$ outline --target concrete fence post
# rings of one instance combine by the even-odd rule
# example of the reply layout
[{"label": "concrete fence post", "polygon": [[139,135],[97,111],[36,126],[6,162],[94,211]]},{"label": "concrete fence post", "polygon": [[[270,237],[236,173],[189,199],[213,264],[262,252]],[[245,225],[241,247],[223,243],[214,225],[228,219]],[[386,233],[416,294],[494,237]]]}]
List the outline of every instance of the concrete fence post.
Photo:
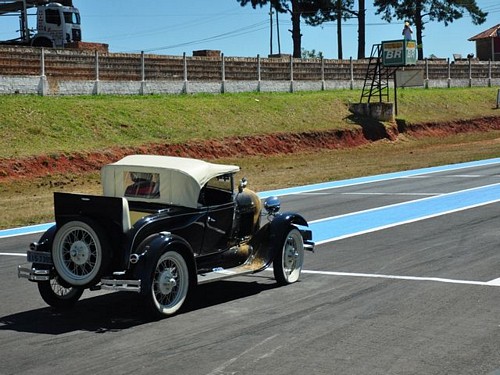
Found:
[{"label": "concrete fence post", "polygon": [[144,51],[141,51],[141,57],[140,61],[141,65],[141,82],[139,95],[145,95],[146,85],[145,78],[146,80],[145,69],[145,58]]},{"label": "concrete fence post", "polygon": [[291,56],[290,59],[290,92],[293,93],[294,91],[294,79],[293,62],[293,56]]},{"label": "concrete fence post", "polygon": [[48,82],[46,77],[45,64],[45,49],[41,47],[40,60],[41,68],[41,72],[38,89],[38,94],[41,96],[46,96],[48,93]]},{"label": "concrete fence post", "polygon": [[451,65],[450,58],[448,58],[447,61],[447,76],[448,74],[447,81],[447,87],[450,88],[451,86]]},{"label": "concrete fence post", "polygon": [[257,92],[261,92],[261,61],[260,54],[258,54],[257,57],[257,81],[258,79],[257,86]]},{"label": "concrete fence post", "polygon": [[182,92],[185,94],[189,93],[188,92],[188,78],[187,61],[186,54],[184,51],[183,56],[183,79],[184,85],[183,83],[183,88]]},{"label": "concrete fence post", "polygon": [[100,94],[99,79],[99,73],[100,75],[99,66],[99,53],[96,49],[95,54],[94,62],[95,66],[95,78],[93,91],[93,95],[98,95]]},{"label": "concrete fence post", "polygon": [[492,71],[491,60],[492,59],[488,60],[488,87],[491,87],[492,85]]},{"label": "concrete fence post", "polygon": [[225,93],[225,57],[223,52],[221,55],[221,78],[222,76],[221,83],[221,93]]},{"label": "concrete fence post", "polygon": [[472,87],[472,65],[471,60],[473,59],[469,58],[468,60],[469,72],[469,87]]},{"label": "concrete fence post", "polygon": [[427,57],[425,60],[425,86],[424,86],[427,90],[429,87],[429,65]]},{"label": "concrete fence post", "polygon": [[353,59],[351,55],[350,60],[350,89],[353,90],[354,88],[354,70]]},{"label": "concrete fence post", "polygon": [[324,91],[326,90],[325,76],[325,72],[324,59],[325,58],[321,57],[321,90]]},{"label": "concrete fence post", "polygon": [[45,70],[45,48],[42,47],[41,50],[40,60],[41,66],[41,76],[44,77],[46,75]]}]

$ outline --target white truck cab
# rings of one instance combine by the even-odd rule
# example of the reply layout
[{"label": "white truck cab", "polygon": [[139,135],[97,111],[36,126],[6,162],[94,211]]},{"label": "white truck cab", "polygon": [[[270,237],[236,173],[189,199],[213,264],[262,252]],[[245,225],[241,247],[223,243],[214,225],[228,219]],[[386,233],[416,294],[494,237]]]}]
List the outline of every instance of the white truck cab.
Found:
[{"label": "white truck cab", "polygon": [[37,6],[37,32],[32,38],[31,45],[42,47],[63,47],[68,43],[82,41],[80,21],[80,15],[77,8],[70,6],[65,6],[59,3],[48,3],[50,4]]}]

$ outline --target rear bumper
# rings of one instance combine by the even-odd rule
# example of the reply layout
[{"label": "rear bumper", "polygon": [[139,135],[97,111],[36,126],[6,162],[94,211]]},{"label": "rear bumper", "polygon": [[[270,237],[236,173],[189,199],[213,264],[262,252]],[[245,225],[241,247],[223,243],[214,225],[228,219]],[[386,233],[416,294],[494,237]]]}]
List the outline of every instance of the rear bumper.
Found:
[{"label": "rear bumper", "polygon": [[37,269],[33,267],[31,268],[24,267],[19,265],[18,268],[18,278],[25,278],[31,281],[49,281],[50,279],[50,270],[46,269]]},{"label": "rear bumper", "polygon": [[[127,291],[140,292],[141,288],[141,280],[129,280],[110,278],[102,278],[101,283],[97,285],[95,289],[102,289],[116,291]],[[34,267],[29,268],[19,265],[17,270],[18,272],[18,278],[24,278],[34,282],[47,281],[51,279],[51,269],[37,269]]]}]

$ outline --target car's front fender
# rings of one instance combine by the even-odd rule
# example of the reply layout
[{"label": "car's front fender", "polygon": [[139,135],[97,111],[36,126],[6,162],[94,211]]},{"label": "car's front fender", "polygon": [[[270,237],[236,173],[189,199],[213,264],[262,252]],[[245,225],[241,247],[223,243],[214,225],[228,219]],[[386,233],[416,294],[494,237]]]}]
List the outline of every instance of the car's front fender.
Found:
[{"label": "car's front fender", "polygon": [[[286,212],[275,215],[273,219],[262,227],[254,236],[251,241],[251,245],[255,250],[256,257],[263,260],[265,265],[263,268],[269,267],[273,260],[276,252],[281,250],[283,239],[290,229],[291,226],[298,226],[307,227],[308,225],[307,221],[299,214],[291,212]],[[311,240],[311,234],[310,230],[299,229],[304,238],[304,242]]]}]

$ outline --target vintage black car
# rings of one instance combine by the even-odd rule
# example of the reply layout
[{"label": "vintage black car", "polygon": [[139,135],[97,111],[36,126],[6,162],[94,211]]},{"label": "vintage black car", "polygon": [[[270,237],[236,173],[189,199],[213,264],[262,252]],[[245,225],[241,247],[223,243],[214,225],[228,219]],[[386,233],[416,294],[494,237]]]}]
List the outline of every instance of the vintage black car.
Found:
[{"label": "vintage black car", "polygon": [[31,244],[27,254],[31,267],[18,266],[18,275],[37,283],[41,296],[46,303],[57,308],[68,308],[76,303],[85,289],[95,290],[102,289],[139,292],[144,298],[146,307],[154,314],[162,318],[176,313],[183,304],[191,288],[197,285],[236,276],[262,271],[272,264],[275,278],[279,284],[289,284],[298,280],[303,266],[304,250],[313,250],[312,234],[305,219],[297,213],[279,213],[280,203],[277,197],[267,198],[263,205],[269,220],[261,224],[262,204],[258,196],[246,187],[246,180],[242,179],[235,190],[234,176],[239,170],[238,166],[216,164],[188,158],[148,155],[130,155],[115,163],[104,166],[101,171],[103,196],[62,193],[54,193],[55,224],[43,234],[38,242]]}]

